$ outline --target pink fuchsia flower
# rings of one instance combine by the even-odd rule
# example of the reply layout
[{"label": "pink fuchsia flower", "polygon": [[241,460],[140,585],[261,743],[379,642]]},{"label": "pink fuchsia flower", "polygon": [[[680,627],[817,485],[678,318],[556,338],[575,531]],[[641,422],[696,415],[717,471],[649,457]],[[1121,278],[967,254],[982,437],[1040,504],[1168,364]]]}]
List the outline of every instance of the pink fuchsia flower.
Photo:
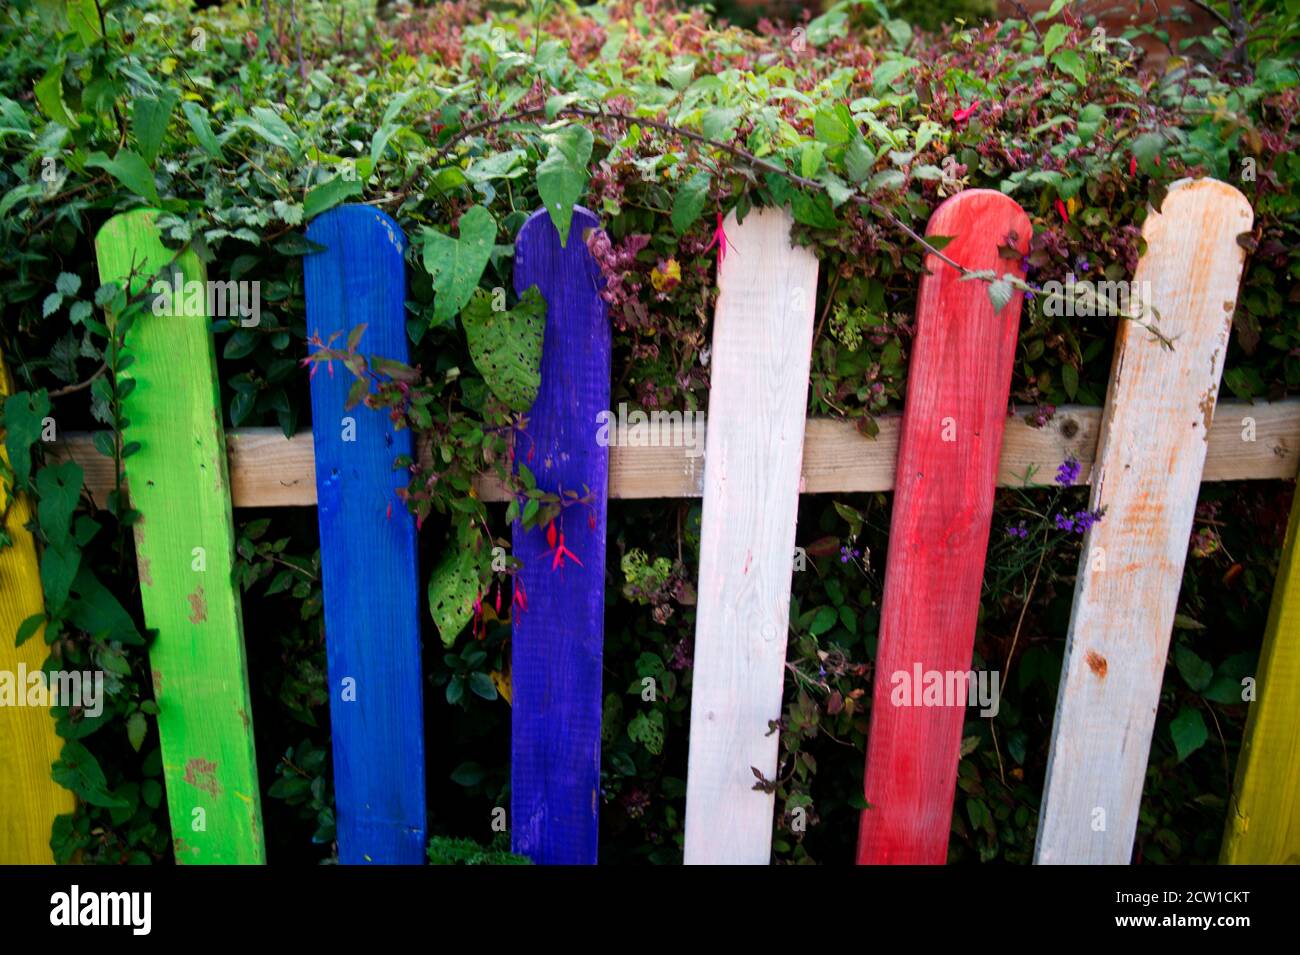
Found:
[{"label": "pink fuchsia flower", "polygon": [[976,98],[969,106],[955,110],[952,115],[952,120],[957,124],[963,123],[971,117],[976,112],[980,105],[980,101]]},{"label": "pink fuchsia flower", "polygon": [[722,211],[717,211],[716,227],[709,245],[705,247],[704,251],[707,252],[716,245],[718,248],[718,264],[721,265],[725,258],[729,241],[724,229]]}]

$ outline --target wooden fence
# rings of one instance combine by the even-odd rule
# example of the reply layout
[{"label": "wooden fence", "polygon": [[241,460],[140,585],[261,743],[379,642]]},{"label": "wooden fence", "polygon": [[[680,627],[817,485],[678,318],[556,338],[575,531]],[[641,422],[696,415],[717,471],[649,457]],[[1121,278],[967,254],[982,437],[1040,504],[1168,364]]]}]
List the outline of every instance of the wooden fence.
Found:
[{"label": "wooden fence", "polygon": [[[676,432],[655,447],[604,447],[595,420],[610,402],[610,337],[596,267],[581,237],[598,219],[578,208],[565,243],[542,211],[526,222],[516,241],[516,290],[537,284],[548,304],[540,394],[516,442],[545,490],[591,490],[591,507],[553,527],[582,558],[553,573],[554,534],[514,525],[513,546],[529,610],[514,614],[510,829],[514,848],[545,864],[597,862],[606,505],[609,498],[703,497],[684,856],[689,864],[769,861],[774,797],[754,787],[754,769],[775,776],[785,657],[798,495],[805,493],[895,490],[858,848],[859,863],[942,863],[946,857],[965,706],[894,706],[891,672],[969,671],[995,487],[1022,484],[1028,466],[1049,474],[1073,456],[1103,518],[1084,535],[1038,835],[1037,862],[1128,862],[1198,487],[1202,481],[1295,478],[1300,447],[1300,402],[1215,404],[1244,256],[1235,236],[1250,229],[1252,210],[1235,188],[1207,179],[1177,183],[1143,228],[1148,250],[1136,270],[1172,351],[1135,323],[1121,321],[1105,409],[1066,407],[1042,430],[1006,414],[1021,297],[995,309],[984,289],[930,255],[920,284],[907,405],[871,442],[843,422],[804,419],[819,263],[809,251],[791,246],[787,214],[763,209],[725,227],[732,243],[719,268],[706,455],[698,460]],[[232,506],[318,506],[340,859],[346,863],[414,863],[423,860],[426,815],[416,527],[397,496],[396,455],[421,452],[379,412],[344,409],[351,376],[313,376],[311,437],[247,428],[223,436],[208,319],[143,316],[133,330],[129,438],[142,446],[126,463],[132,502],[144,515],[136,536],[145,623],[160,634],[150,649],[170,816],[179,863],[262,862],[264,853],[238,594],[231,583]],[[1223,845],[1225,862],[1300,860],[1300,569],[1297,507],[1287,539]],[[366,206],[341,206],[316,218],[307,235],[326,248],[304,261],[308,322],[312,335],[357,337],[362,352],[405,359],[403,235],[394,221]],[[51,724],[0,707],[0,861],[49,861],[44,834],[70,800],[45,771],[58,748]],[[933,214],[928,233],[956,236],[945,253],[969,268],[1018,272],[998,246],[1024,251],[1032,231],[1023,209],[1001,193],[973,189],[949,199]],[[148,210],[114,217],[95,243],[104,281],[155,270],[169,260]],[[22,501],[8,513],[13,546],[0,555],[0,617],[11,632],[41,601]],[[101,503],[115,478],[87,435],[69,436],[53,454],[81,465],[89,493]],[[484,501],[508,500],[507,489],[485,476],[475,490]],[[0,668],[33,657],[0,640]],[[175,263],[186,278],[203,278],[202,264],[187,254]]]}]

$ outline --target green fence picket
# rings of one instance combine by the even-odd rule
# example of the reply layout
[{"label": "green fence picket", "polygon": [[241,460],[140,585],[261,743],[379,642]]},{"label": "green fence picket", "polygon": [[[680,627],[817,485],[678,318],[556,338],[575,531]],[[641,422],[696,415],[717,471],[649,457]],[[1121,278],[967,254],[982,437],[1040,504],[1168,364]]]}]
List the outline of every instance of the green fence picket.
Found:
[{"label": "green fence picket", "polygon": [[144,515],[134,528],[145,625],[158,631],[149,653],[174,847],[177,863],[263,863],[265,858],[240,603],[233,582],[234,534],[214,352],[206,308],[206,270],[192,250],[178,256],[161,243],[154,210],[139,209],[113,217],[97,234],[96,251],[101,279],[152,294],[159,279],[173,288],[179,271],[181,293],[163,292],[163,308],[147,308],[127,334],[126,348],[133,361],[125,375],[135,383],[125,402],[125,440],[140,447],[124,461],[133,506]]}]

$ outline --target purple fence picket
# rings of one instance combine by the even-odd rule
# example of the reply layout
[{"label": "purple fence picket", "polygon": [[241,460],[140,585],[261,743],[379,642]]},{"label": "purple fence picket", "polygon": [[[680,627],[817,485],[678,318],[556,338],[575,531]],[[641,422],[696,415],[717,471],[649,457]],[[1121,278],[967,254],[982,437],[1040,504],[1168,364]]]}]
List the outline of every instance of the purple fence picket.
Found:
[{"label": "purple fence picket", "polygon": [[513,849],[542,864],[595,864],[597,857],[600,757],[601,695],[608,448],[597,443],[597,415],[609,407],[611,341],[599,270],[584,241],[584,233],[598,224],[594,214],[576,207],[565,246],[544,208],[529,217],[517,236],[514,281],[519,294],[536,284],[547,304],[540,391],[525,424],[514,437],[515,462],[532,470],[539,488],[561,494],[576,493],[550,526],[525,531],[517,521],[513,528],[513,552],[523,565],[516,582],[525,598],[513,611],[512,687],[511,824]]}]

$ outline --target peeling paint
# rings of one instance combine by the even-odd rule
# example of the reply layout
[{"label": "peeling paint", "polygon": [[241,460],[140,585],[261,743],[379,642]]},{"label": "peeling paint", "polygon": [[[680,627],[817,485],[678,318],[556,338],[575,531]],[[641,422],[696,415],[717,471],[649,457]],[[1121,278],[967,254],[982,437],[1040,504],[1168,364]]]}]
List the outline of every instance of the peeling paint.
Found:
[{"label": "peeling paint", "polygon": [[1108,669],[1108,663],[1105,657],[1090,649],[1086,656],[1086,662],[1093,673],[1100,678],[1105,679]]},{"label": "peeling paint", "polygon": [[220,788],[216,776],[217,764],[201,758],[195,758],[187,761],[184,781],[215,797],[220,796]]},{"label": "peeling paint", "polygon": [[195,625],[207,621],[207,611],[205,594],[202,585],[199,585],[193,593],[186,595],[191,607],[191,612],[188,620]]},{"label": "peeling paint", "polygon": [[1205,431],[1203,437],[1206,442],[1208,442],[1215,407],[1216,397],[1215,388],[1211,386],[1202,396],[1198,406],[1202,413]]}]

